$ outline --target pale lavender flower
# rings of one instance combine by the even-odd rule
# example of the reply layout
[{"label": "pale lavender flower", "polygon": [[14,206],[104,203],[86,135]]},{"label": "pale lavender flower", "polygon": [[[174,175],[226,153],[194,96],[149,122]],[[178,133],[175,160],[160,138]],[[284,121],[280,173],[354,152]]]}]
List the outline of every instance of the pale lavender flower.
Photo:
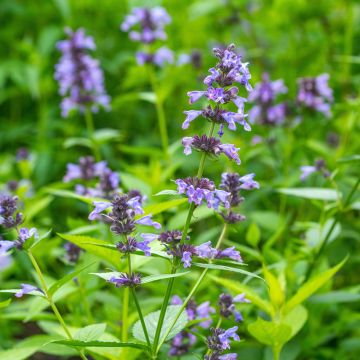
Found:
[{"label": "pale lavender flower", "polygon": [[37,287],[27,284],[21,284],[21,289],[14,295],[18,298],[22,297],[22,296],[36,291],[37,292],[43,293],[44,292]]},{"label": "pale lavender flower", "polygon": [[122,273],[117,277],[113,277],[108,281],[112,283],[117,287],[122,287],[120,286],[127,287],[136,287],[140,285],[141,283],[141,279],[140,274],[137,274],[133,273],[130,275],[126,273]]},{"label": "pale lavender flower", "polygon": [[[165,25],[169,24],[171,21],[171,19],[167,12],[163,7],[158,6],[151,8],[134,8],[130,14],[126,16],[125,20],[121,25],[121,30],[129,33],[130,39],[134,41],[139,41],[148,44],[153,42],[158,39],[162,40],[166,40],[166,34],[164,30]],[[133,27],[138,27],[140,31],[136,30],[130,31]]]},{"label": "pale lavender flower", "polygon": [[14,247],[16,246],[16,242],[14,241],[0,240],[0,256],[2,256],[4,255]]},{"label": "pale lavender flower", "polygon": [[62,53],[59,63],[55,66],[55,78],[59,83],[59,94],[64,97],[61,104],[62,116],[66,118],[71,110],[78,110],[83,113],[87,108],[96,113],[101,106],[107,110],[109,109],[110,98],[106,93],[104,87],[104,77],[98,61],[88,54],[88,50],[95,50],[96,46],[92,37],[86,36],[83,29],[79,29],[74,32],[70,29],[66,27],[65,31],[69,39],[58,42],[57,47]]},{"label": "pale lavender flower", "polygon": [[153,215],[149,214],[135,221],[135,223],[139,225],[150,226],[154,227],[156,229],[161,229],[161,224],[152,220],[152,216]]},{"label": "pale lavender flower", "polygon": [[222,345],[223,350],[231,348],[230,347],[230,341],[229,341],[231,338],[236,341],[240,341],[240,339],[236,332],[238,329],[237,325],[233,327],[228,329],[223,333],[219,335],[219,339]]},{"label": "pale lavender flower", "polygon": [[305,181],[311,174],[317,171],[316,167],[314,166],[301,166],[300,168],[301,172],[301,176],[300,177],[301,181]]},{"label": "pale lavender flower", "polygon": [[251,123],[255,123],[275,125],[283,123],[285,121],[286,109],[285,103],[276,104],[276,96],[287,93],[287,89],[282,80],[270,81],[268,74],[263,74],[262,82],[258,83],[250,94],[248,100],[256,105],[249,111],[249,119]]},{"label": "pale lavender flower", "polygon": [[328,85],[329,78],[329,74],[322,74],[316,77],[299,78],[298,82],[298,86],[297,103],[305,108],[312,109],[324,114],[327,118],[331,116],[330,105],[333,101],[333,93],[332,89]]},{"label": "pale lavender flower", "polygon": [[301,181],[305,181],[311,174],[315,173],[319,173],[323,175],[326,178],[330,176],[330,171],[327,169],[325,161],[322,159],[318,159],[313,166],[304,166],[300,167],[301,174],[300,179]]}]

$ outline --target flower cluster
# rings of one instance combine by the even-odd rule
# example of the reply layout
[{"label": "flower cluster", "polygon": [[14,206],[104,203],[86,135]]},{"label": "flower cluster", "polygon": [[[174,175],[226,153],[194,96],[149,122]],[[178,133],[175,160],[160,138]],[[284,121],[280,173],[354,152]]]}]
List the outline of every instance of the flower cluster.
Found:
[{"label": "flower cluster", "polygon": [[67,117],[72,110],[78,110],[82,112],[89,108],[92,112],[97,112],[99,107],[109,108],[110,97],[106,94],[104,87],[104,77],[98,61],[90,56],[87,52],[96,48],[93,38],[85,35],[84,29],[79,29],[74,32],[70,29],[66,27],[65,31],[69,39],[58,42],[57,47],[62,53],[61,58],[55,69],[55,78],[59,83],[59,94],[64,97],[61,106],[63,117]]},{"label": "flower cluster", "polygon": [[174,182],[177,184],[179,194],[184,194],[188,197],[189,203],[193,203],[198,206],[205,202],[209,208],[213,208],[217,210],[221,204],[222,205],[227,208],[230,206],[229,199],[230,193],[223,190],[216,189],[213,181],[206,178],[189,177],[182,179],[178,179]]},{"label": "flower cluster", "polygon": [[29,239],[34,238],[34,239],[38,238],[38,234],[36,229],[34,228],[29,229],[25,227],[19,228],[19,226],[23,221],[23,217],[22,213],[17,210],[17,204],[18,198],[5,195],[5,196],[0,197],[0,225],[8,229],[14,228],[17,232],[18,236],[15,241],[5,240],[0,240],[0,255],[4,255],[7,252],[13,248],[22,249],[25,242]]},{"label": "flower cluster", "polygon": [[227,156],[230,160],[234,160],[239,166],[241,162],[238,153],[239,148],[237,148],[232,144],[222,144],[219,138],[212,137],[208,137],[205,135],[200,136],[196,135],[193,137],[185,137],[181,140],[184,147],[184,154],[188,155],[192,153],[192,149],[199,151],[204,152],[208,155],[216,157],[222,153]]},{"label": "flower cluster", "polygon": [[257,84],[249,95],[248,100],[256,105],[249,111],[249,120],[252,124],[256,122],[264,125],[276,125],[281,124],[285,121],[286,109],[286,103],[275,103],[277,95],[287,93],[287,89],[284,84],[283,80],[270,81],[268,74],[264,74],[261,82]]},{"label": "flower cluster", "polygon": [[[151,254],[149,244],[158,237],[154,234],[140,234],[144,241],[138,241],[132,235],[135,231],[137,225],[151,226],[157,229],[162,228],[160,224],[152,220],[151,214],[136,218],[136,216],[145,214],[142,205],[143,198],[139,192],[133,190],[127,194],[115,194],[111,202],[94,202],[95,209],[89,215],[89,220],[103,219],[110,224],[110,228],[112,232],[123,237],[124,241],[117,243],[118,250],[123,253],[131,253],[141,249],[148,257]],[[135,286],[141,283],[139,274],[127,274],[123,273],[119,278],[113,278],[109,280],[117,286]],[[110,212],[105,215],[104,211],[110,208]]]},{"label": "flower cluster", "polygon": [[298,84],[297,103],[305,108],[312,109],[324,114],[325,116],[330,117],[331,114],[330,109],[330,105],[333,100],[333,93],[332,89],[328,86],[329,74],[322,74],[316,77],[310,77],[302,78],[298,80]]},{"label": "flower cluster", "polygon": [[230,348],[230,339],[233,339],[235,341],[240,341],[240,339],[236,332],[239,327],[235,326],[226,330],[221,328],[211,328],[211,336],[208,337],[206,342],[207,346],[210,351],[210,355],[205,355],[204,360],[236,360],[237,356],[235,353],[223,354],[223,352]]},{"label": "flower cluster", "polygon": [[[214,50],[214,54],[219,60],[215,67],[209,70],[211,74],[204,79],[204,83],[208,89],[204,91],[192,91],[188,92],[189,99],[191,104],[204,97],[216,104],[214,106],[210,104],[204,110],[193,110],[185,111],[186,119],[182,125],[183,129],[187,129],[192,121],[200,115],[209,121],[220,124],[219,136],[223,135],[223,128],[225,124],[231,130],[236,130],[236,124],[242,125],[247,132],[251,130],[249,124],[245,121],[244,104],[246,100],[238,95],[239,91],[238,87],[233,84],[238,83],[243,86],[249,91],[251,91],[251,85],[248,83],[251,76],[246,63],[241,63],[241,56],[234,52],[235,47],[232,43],[225,50],[216,48]],[[228,111],[220,106],[231,102],[236,105],[237,112]]]},{"label": "flower cluster", "polygon": [[245,199],[240,195],[240,190],[245,190],[258,189],[260,186],[258,182],[254,180],[255,173],[253,173],[240,177],[240,175],[236,173],[223,173],[220,188],[226,192],[230,194],[228,200],[230,205],[227,210],[220,213],[226,222],[232,224],[245,220],[244,216],[234,211],[234,208],[238,207]]},{"label": "flower cluster", "polygon": [[305,181],[312,173],[316,173],[317,172],[323,175],[325,178],[330,176],[330,171],[327,169],[325,161],[322,159],[318,159],[320,160],[316,160],[314,165],[312,166],[307,165],[305,166],[300,167],[301,173],[300,179],[301,181]]},{"label": "flower cluster", "polygon": [[86,183],[97,178],[98,182],[93,189],[82,184],[76,184],[75,189],[76,193],[80,195],[85,195],[95,197],[99,197],[110,198],[114,192],[118,191],[119,181],[119,177],[117,173],[108,168],[106,161],[95,162],[93,157],[89,156],[81,157],[78,164],[69,163],[67,166],[67,172],[63,179],[64,182],[69,182],[75,180],[80,180]]},{"label": "flower cluster", "polygon": [[[211,260],[216,259],[221,259],[226,258],[241,262],[243,261],[240,254],[234,247],[230,247],[223,250],[219,250],[215,248],[213,248],[211,242],[209,241],[197,246],[186,243],[181,243],[182,236],[182,232],[178,230],[173,230],[171,231],[166,231],[162,233],[157,237],[160,242],[164,245],[166,250],[168,254],[173,256],[179,258],[183,264],[184,268],[192,267],[192,260],[193,256],[203,259]],[[188,236],[185,240],[189,240]]]},{"label": "flower cluster", "polygon": [[[146,45],[153,43],[157,40],[166,40],[167,36],[164,30],[165,26],[171,22],[171,18],[167,12],[163,7],[158,6],[151,8],[134,8],[131,13],[127,15],[120,27],[122,31],[129,32],[129,36],[131,40],[141,42]],[[157,66],[162,67],[166,64],[172,64],[174,61],[174,55],[172,51],[165,46],[162,46],[154,52],[144,51],[138,51],[136,54],[136,60],[139,65],[150,64],[154,64]],[[137,30],[130,30],[134,28]]]},{"label": "flower cluster", "polygon": [[[187,304],[185,310],[189,321],[198,320],[203,320],[198,325],[203,328],[207,328],[211,325],[212,321],[210,317],[212,313],[215,313],[215,309],[211,307],[209,301],[204,302],[199,305],[198,306],[194,300],[190,300]],[[180,356],[184,355],[188,353],[192,345],[196,344],[196,336],[192,332],[196,331],[194,326],[187,330],[183,330],[174,337],[171,343],[171,347],[168,354],[170,356]],[[171,302],[172,305],[182,305],[183,301],[176,295],[174,295]]]},{"label": "flower cluster", "polygon": [[29,294],[33,292],[39,292],[43,294],[45,293],[40,289],[39,288],[29,284],[21,284],[21,289],[17,292],[15,294],[16,297],[19,298],[23,296],[24,295]]},{"label": "flower cluster", "polygon": [[246,297],[245,299],[245,294],[240,294],[234,297],[233,297],[229,294],[221,294],[218,300],[219,310],[221,316],[225,318],[229,318],[232,314],[233,315],[236,322],[244,321],[243,320],[242,314],[235,308],[235,303],[250,303],[250,299],[249,301]]}]

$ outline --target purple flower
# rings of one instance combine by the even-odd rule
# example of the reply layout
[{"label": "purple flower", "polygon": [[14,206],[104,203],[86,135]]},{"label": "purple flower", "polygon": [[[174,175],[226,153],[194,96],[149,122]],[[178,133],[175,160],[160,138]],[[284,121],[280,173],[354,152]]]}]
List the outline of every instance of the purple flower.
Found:
[{"label": "purple flower", "polygon": [[237,354],[235,353],[231,353],[227,354],[221,355],[218,357],[218,360],[236,360],[237,358]]},{"label": "purple flower", "polygon": [[21,286],[22,288],[14,295],[18,298],[22,297],[22,296],[30,293],[35,291],[43,293],[43,291],[36,287],[28,284],[21,284]]},{"label": "purple flower", "polygon": [[245,297],[247,295],[244,293],[240,293],[242,294],[239,294],[233,298],[233,302],[238,303],[251,303],[251,301]]},{"label": "purple flower", "polygon": [[298,86],[297,103],[305,108],[312,109],[324,114],[327,118],[331,116],[330,105],[333,101],[333,94],[332,89],[328,86],[329,74],[322,74],[317,77],[300,78],[298,81]]},{"label": "purple flower", "polygon": [[222,151],[228,158],[234,160],[239,166],[241,163],[241,161],[239,157],[238,152],[240,149],[241,148],[237,148],[232,144],[222,144],[219,146]]},{"label": "purple flower", "polygon": [[192,253],[187,251],[184,251],[181,259],[182,262],[185,269],[186,268],[191,267],[192,257]]},{"label": "purple flower", "polygon": [[38,234],[36,228],[31,228],[30,230],[27,228],[21,228],[19,231],[19,235],[18,239],[23,243],[28,239],[32,237],[37,238],[40,236]]},{"label": "purple flower", "polygon": [[0,256],[4,255],[10,250],[17,245],[15,241],[11,241],[1,240],[0,243]]},{"label": "purple flower", "polygon": [[231,328],[230,328],[223,333],[219,335],[219,339],[222,345],[222,348],[223,350],[231,348],[230,347],[230,343],[229,339],[231,339],[231,338],[236,341],[240,341],[240,339],[236,332],[238,328],[239,327],[235,326]]},{"label": "purple flower", "polygon": [[302,166],[300,167],[301,173],[301,178],[300,176],[301,181],[305,181],[306,180],[308,176],[317,171],[317,170],[315,166]]},{"label": "purple flower", "polygon": [[277,96],[288,92],[282,80],[278,80],[270,82],[268,74],[263,74],[263,80],[255,86],[254,90],[249,94],[249,101],[256,105],[249,111],[249,118],[251,123],[257,122],[261,124],[280,124],[284,122],[286,114],[286,107],[285,103],[276,104],[275,101]]},{"label": "purple flower", "polygon": [[137,223],[139,225],[151,226],[157,229],[159,229],[161,228],[161,224],[157,222],[155,222],[151,219],[152,215],[150,214],[149,214],[135,221],[135,223]]},{"label": "purple flower", "polygon": [[106,93],[104,87],[104,77],[98,61],[92,58],[86,51],[95,49],[95,44],[92,37],[86,36],[84,30],[80,29],[74,32],[70,29],[66,27],[65,31],[69,39],[58,42],[57,47],[62,53],[61,59],[55,68],[55,78],[59,83],[59,94],[64,97],[61,105],[63,117],[67,117],[70,111],[74,109],[83,112],[88,108],[93,112],[97,112],[99,107],[109,109],[110,98]]},{"label": "purple flower", "polygon": [[243,303],[247,302],[247,303],[251,302],[249,300],[245,298],[245,294],[240,294],[233,298],[231,295],[227,294],[221,294],[218,301],[220,315],[225,318],[229,318],[232,314],[234,317],[236,322],[244,321],[243,320],[242,314],[235,308],[235,303]]},{"label": "purple flower", "polygon": [[166,39],[166,34],[164,31],[164,27],[172,21],[170,17],[164,8],[158,6],[153,8],[134,8],[131,13],[132,14],[127,15],[124,21],[121,25],[121,30],[127,32],[132,28],[138,25],[141,31],[134,30],[129,33],[129,37],[134,41],[140,41],[146,44],[149,44],[153,42],[157,39],[164,40]]},{"label": "purple flower", "polygon": [[95,209],[89,214],[88,218],[89,220],[93,220],[97,219],[98,215],[100,215],[102,212],[112,206],[110,202],[100,201],[96,201],[92,203],[95,207]]},{"label": "purple flower", "polygon": [[160,67],[162,67],[166,64],[173,64],[174,60],[174,55],[172,51],[168,48],[164,46],[163,46],[156,51],[153,57],[153,60],[154,64]]},{"label": "purple flower", "polygon": [[256,176],[254,175],[256,174],[252,173],[241,177],[240,179],[239,177],[239,182],[241,182],[240,189],[250,190],[253,189],[259,189],[260,186],[258,182],[257,182],[252,179]]},{"label": "purple flower", "polygon": [[330,171],[327,169],[325,161],[322,159],[318,159],[317,161],[316,159],[314,166],[304,166],[300,167],[301,173],[300,179],[301,181],[305,181],[308,177],[310,175],[313,173],[317,172],[321,174],[326,178],[330,176]]},{"label": "purple flower", "polygon": [[14,196],[14,197],[6,195],[1,195],[0,193],[0,225],[4,226],[4,227],[9,229],[11,228],[15,228],[22,223],[23,219],[23,217],[21,213],[17,211],[17,205],[18,197]]},{"label": "purple flower", "polygon": [[[192,104],[198,100],[202,97],[206,95],[206,92],[204,91],[191,91],[186,94],[189,96],[189,103]],[[192,111],[186,111],[183,113],[188,113]],[[194,112],[193,110],[192,112]],[[201,111],[200,112],[201,114]]]},{"label": "purple flower", "polygon": [[196,118],[202,114],[202,111],[194,110],[188,110],[190,111],[185,111],[183,112],[187,115],[185,120],[182,125],[183,130],[184,129],[187,129],[192,121]]},{"label": "purple flower", "polygon": [[140,285],[141,283],[141,279],[140,274],[135,274],[133,273],[130,275],[126,273],[122,273],[117,277],[113,277],[108,281],[112,283],[117,287],[123,286],[126,287],[135,287]]},{"label": "purple flower", "polygon": [[5,269],[12,264],[12,260],[11,256],[6,255],[1,253],[1,246],[0,248],[0,272],[4,269]]},{"label": "purple flower", "polygon": [[214,258],[217,253],[217,250],[211,246],[211,240],[200,245],[195,247],[197,257],[204,258],[210,259]]},{"label": "purple flower", "polygon": [[223,250],[219,250],[217,254],[216,253],[216,258],[229,258],[236,261],[240,262],[244,262],[243,261],[239,252],[240,251],[235,250],[235,249],[234,245],[233,247],[230,247]]}]

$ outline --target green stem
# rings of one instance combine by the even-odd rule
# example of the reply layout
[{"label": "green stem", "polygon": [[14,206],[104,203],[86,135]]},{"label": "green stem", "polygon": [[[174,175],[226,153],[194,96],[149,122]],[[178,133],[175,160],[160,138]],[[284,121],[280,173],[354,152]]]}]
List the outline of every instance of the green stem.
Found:
[{"label": "green stem", "polygon": [[147,343],[149,348],[149,351],[151,351],[151,344],[147,329],[144,319],[139,302],[138,301],[134,288],[131,288],[131,290],[134,300],[137,310],[140,320]]},{"label": "green stem", "polygon": [[158,123],[163,150],[163,151],[167,159],[169,156],[168,149],[169,143],[168,139],[167,126],[166,118],[162,98],[160,94],[155,75],[152,67],[148,65],[148,71],[152,88],[156,98],[155,107],[156,107]]},{"label": "green stem", "polygon": [[123,294],[122,314],[122,340],[123,342],[127,342],[128,338],[128,318],[129,298],[129,288],[125,288]]},{"label": "green stem", "polygon": [[[176,323],[182,313],[186,307],[186,306],[200,285],[202,281],[206,275],[209,269],[207,268],[205,269],[204,269],[197,281],[194,285],[189,294],[181,306],[176,316],[168,328],[164,336],[161,340],[157,349],[156,353],[159,351],[162,345],[165,341],[167,337]],[[217,243],[216,248],[217,249],[220,247],[226,235],[228,225],[229,224],[225,223]]]},{"label": "green stem", "polygon": [[[311,275],[315,265],[318,259],[321,255],[329,240],[332,234],[332,233],[336,226],[339,221],[338,216],[333,222],[324,239],[319,249],[316,253],[310,264],[304,279],[303,283],[304,283],[309,279]],[[347,206],[348,206],[360,183],[360,178],[359,178],[348,195],[345,202],[343,207],[345,210]]]},{"label": "green stem", "polygon": [[280,360],[280,357],[281,347],[277,346],[275,346],[271,349],[273,350],[274,360]]},{"label": "green stem", "polygon": [[[175,278],[171,278],[168,283],[168,284],[160,312],[159,319],[155,334],[153,346],[153,350],[155,358],[162,344],[165,340],[161,342],[160,346],[158,346],[162,327],[171,294]],[[188,213],[184,227],[182,231],[182,237],[180,243],[183,244],[186,239],[193,213],[195,209],[195,204],[192,202],[190,205]],[[200,179],[203,175],[205,164],[207,154],[204,152],[201,157],[199,166],[197,174],[197,179]],[[209,137],[211,137],[213,133],[216,124],[212,121],[211,126],[209,133]],[[177,263],[178,262],[174,261],[171,273],[175,274],[177,270]],[[176,322],[182,311],[181,309],[176,318],[175,322]],[[168,333],[165,338],[168,336]]]},{"label": "green stem", "polygon": [[[64,330],[68,338],[68,339],[72,340],[73,338],[63,318],[57,308],[52,298],[51,294],[50,294],[41,270],[35,258],[32,253],[28,250],[28,255],[37,274],[38,275],[46,297],[54,313],[60,324]],[[86,356],[84,355],[83,350],[79,350],[79,354],[80,356],[83,360],[87,360]]]},{"label": "green stem", "polygon": [[99,144],[97,142],[95,138],[95,131],[92,113],[90,109],[88,107],[85,111],[85,118],[87,130],[89,138],[91,141],[96,161],[100,161],[101,159]]}]

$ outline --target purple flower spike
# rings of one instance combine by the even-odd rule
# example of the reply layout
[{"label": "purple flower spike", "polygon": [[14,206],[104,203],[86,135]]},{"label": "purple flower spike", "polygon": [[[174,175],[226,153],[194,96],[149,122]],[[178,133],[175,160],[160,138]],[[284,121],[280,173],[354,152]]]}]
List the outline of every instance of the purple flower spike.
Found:
[{"label": "purple flower spike", "polygon": [[151,226],[157,229],[161,229],[161,224],[153,221],[151,218],[152,216],[153,215],[149,214],[135,221],[135,223],[139,224],[140,225]]},{"label": "purple flower spike", "polygon": [[109,202],[101,202],[96,201],[92,203],[95,207],[95,208],[89,215],[88,219],[91,220],[95,220],[99,214],[100,214],[105,210],[111,206],[111,203]]},{"label": "purple flower spike", "polygon": [[21,284],[21,286],[22,288],[16,293],[15,294],[16,297],[19,298],[34,291],[41,292],[42,294],[42,291],[38,288],[34,286],[27,284]]},{"label": "purple flower spike", "polygon": [[135,287],[141,284],[141,279],[140,274],[135,274],[133,273],[130,275],[126,273],[122,273],[117,277],[113,277],[108,281],[112,283],[117,287],[123,286],[126,287]]},{"label": "purple flower spike", "polygon": [[59,94],[64,97],[61,105],[63,117],[67,117],[70,111],[74,109],[83,112],[88,108],[93,112],[97,112],[99,107],[109,109],[110,98],[106,93],[104,87],[104,77],[98,61],[92,58],[86,51],[95,49],[95,44],[92,37],[86,36],[84,30],[80,29],[74,32],[68,28],[65,31],[68,36],[67,40],[60,41],[57,46],[62,53],[61,59],[55,68],[55,78],[59,83]]}]

